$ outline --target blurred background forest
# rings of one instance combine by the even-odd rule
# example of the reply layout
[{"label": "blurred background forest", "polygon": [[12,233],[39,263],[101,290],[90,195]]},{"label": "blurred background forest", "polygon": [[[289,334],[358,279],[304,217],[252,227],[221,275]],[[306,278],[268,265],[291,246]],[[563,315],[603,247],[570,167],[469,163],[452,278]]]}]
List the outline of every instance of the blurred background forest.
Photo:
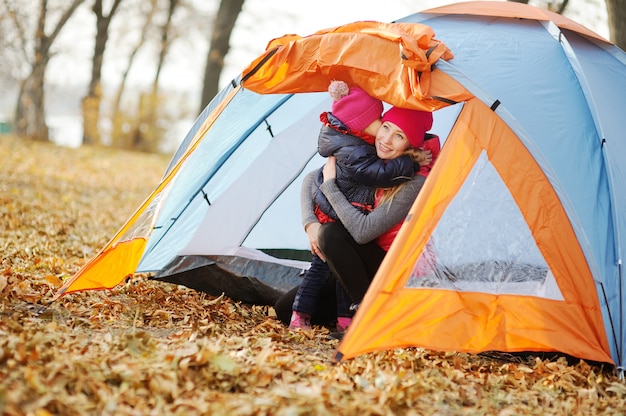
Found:
[{"label": "blurred background forest", "polygon": [[[359,20],[391,21],[424,9],[457,2],[453,0],[397,0],[385,3],[355,0],[306,2],[277,0],[0,0],[0,134],[12,134],[26,140],[49,141],[68,146],[101,146],[150,152],[172,153],[197,116],[219,90],[234,78],[250,61],[263,52],[269,40],[289,33],[308,35],[317,30]],[[622,0],[515,0],[564,14],[626,49],[626,3]]]}]

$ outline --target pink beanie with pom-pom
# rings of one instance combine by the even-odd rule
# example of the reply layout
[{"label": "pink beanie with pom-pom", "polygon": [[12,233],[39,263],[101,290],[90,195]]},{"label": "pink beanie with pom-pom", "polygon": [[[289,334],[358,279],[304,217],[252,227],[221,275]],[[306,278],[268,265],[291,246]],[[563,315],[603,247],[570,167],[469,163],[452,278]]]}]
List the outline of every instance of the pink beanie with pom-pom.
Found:
[{"label": "pink beanie with pom-pom", "polygon": [[332,109],[332,114],[351,130],[362,131],[373,122],[381,117],[383,109],[383,105],[381,100],[372,97],[359,87],[350,87],[343,81],[336,80],[331,82],[328,90],[333,100]]}]

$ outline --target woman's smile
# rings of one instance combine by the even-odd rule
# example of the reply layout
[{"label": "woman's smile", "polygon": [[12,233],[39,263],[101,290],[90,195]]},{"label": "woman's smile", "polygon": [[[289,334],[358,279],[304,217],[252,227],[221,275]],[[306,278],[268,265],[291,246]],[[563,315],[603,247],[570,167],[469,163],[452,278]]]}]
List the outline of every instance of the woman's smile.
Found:
[{"label": "woman's smile", "polygon": [[405,133],[396,125],[386,120],[379,129],[376,136],[375,145],[377,152],[377,156],[381,159],[389,160],[397,157],[403,154],[404,151],[410,147],[410,143],[407,138]]}]

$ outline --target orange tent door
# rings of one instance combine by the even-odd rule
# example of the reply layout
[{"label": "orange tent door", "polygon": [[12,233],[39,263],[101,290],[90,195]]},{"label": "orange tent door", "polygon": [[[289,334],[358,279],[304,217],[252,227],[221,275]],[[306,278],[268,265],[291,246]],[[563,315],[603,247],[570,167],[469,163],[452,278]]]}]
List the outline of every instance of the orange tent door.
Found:
[{"label": "orange tent door", "polygon": [[[335,360],[346,359],[366,352],[399,347],[416,346],[438,350],[477,352],[493,350],[508,352],[533,351],[556,351],[595,361],[612,362],[593,278],[570,222],[555,192],[543,171],[519,139],[494,112],[476,98],[466,103],[452,131],[436,164],[377,274],[337,352]],[[481,157],[496,172],[504,185],[502,194],[508,193],[529,231],[529,236],[547,265],[543,286],[548,287],[552,281],[552,295],[494,290],[492,282],[472,282],[472,288],[463,287],[462,281],[449,281],[442,285],[425,285],[415,276],[429,240]],[[488,221],[497,219],[498,211],[483,212]],[[470,184],[481,191],[478,182]],[[438,261],[436,249],[433,262]]]}]

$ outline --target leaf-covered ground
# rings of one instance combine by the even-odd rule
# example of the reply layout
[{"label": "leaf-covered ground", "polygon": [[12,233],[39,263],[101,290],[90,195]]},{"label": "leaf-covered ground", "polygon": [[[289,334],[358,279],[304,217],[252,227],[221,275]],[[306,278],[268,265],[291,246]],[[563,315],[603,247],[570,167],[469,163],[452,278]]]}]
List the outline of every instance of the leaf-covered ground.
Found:
[{"label": "leaf-covered ground", "polygon": [[0,413],[7,415],[178,415],[201,414],[230,415],[524,415],[620,415],[626,408],[626,385],[611,372],[584,362],[569,363],[564,359],[506,359],[505,354],[479,355],[437,352],[411,348],[363,355],[336,366],[330,363],[337,341],[327,341],[328,330],[320,327],[309,333],[292,333],[275,320],[272,308],[247,305],[165,283],[151,282],[141,275],[113,290],[70,294],[50,304],[54,290],[107,242],[157,184],[169,161],[168,157],[90,148],[70,149],[47,144],[22,142],[0,135],[0,253]]}]

